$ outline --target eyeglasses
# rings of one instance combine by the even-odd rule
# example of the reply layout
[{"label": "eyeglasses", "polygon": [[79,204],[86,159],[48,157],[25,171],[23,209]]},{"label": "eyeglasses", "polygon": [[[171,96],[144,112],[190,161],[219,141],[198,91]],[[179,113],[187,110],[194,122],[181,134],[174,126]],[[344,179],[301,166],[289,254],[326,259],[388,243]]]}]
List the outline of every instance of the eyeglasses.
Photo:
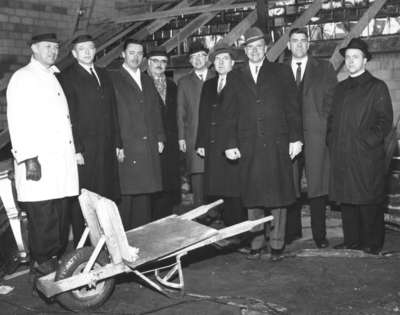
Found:
[{"label": "eyeglasses", "polygon": [[168,61],[164,59],[162,59],[150,58],[149,60],[154,63],[157,64],[161,64],[166,65]]}]

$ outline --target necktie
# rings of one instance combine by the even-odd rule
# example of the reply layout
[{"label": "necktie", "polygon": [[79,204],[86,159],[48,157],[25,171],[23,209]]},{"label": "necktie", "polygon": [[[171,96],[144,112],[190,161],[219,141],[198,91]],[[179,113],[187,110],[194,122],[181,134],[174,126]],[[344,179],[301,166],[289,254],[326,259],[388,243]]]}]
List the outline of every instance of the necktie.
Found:
[{"label": "necktie", "polygon": [[90,67],[90,72],[93,77],[95,80],[98,86],[100,86],[100,83],[95,73],[96,72],[94,72],[92,67]]},{"label": "necktie", "polygon": [[295,63],[297,64],[296,76],[295,81],[296,79],[296,85],[299,86],[300,86],[301,82],[301,65],[302,63],[300,62]]},{"label": "necktie", "polygon": [[260,66],[256,66],[255,68],[255,72],[256,76],[258,75],[259,67]]},{"label": "necktie", "polygon": [[200,74],[198,75],[201,81],[204,81],[203,74]]},{"label": "necktie", "polygon": [[221,92],[225,85],[225,78],[223,77],[219,77],[219,80],[217,90],[218,95]]}]

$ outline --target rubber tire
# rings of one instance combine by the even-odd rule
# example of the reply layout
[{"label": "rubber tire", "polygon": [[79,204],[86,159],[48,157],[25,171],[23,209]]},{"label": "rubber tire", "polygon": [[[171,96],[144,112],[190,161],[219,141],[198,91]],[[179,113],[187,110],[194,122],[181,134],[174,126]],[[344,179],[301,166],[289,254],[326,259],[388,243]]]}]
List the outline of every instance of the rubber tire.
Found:
[{"label": "rubber tire", "polygon": [[[82,290],[86,290],[86,287],[84,287],[62,293],[56,296],[56,300],[64,307],[72,311],[82,311],[96,308],[101,306],[111,295],[115,286],[115,282],[114,278],[109,278],[104,280],[97,282],[95,290],[102,286],[98,292],[92,292],[93,295],[89,296],[80,296]],[[68,278],[74,275],[75,272],[82,270],[88,261],[94,249],[93,247],[83,247],[64,256],[57,270],[55,278],[56,281]],[[109,259],[105,253],[101,251],[94,265],[94,268],[106,265],[109,261]],[[91,290],[87,290],[89,293]]]}]

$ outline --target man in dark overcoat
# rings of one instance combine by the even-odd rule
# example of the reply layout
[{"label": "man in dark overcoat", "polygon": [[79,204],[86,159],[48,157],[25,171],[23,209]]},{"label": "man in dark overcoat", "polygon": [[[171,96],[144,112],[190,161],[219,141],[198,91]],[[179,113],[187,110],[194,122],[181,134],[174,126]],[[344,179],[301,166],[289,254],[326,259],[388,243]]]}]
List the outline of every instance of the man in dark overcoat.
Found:
[{"label": "man in dark overcoat", "polygon": [[[326,238],[325,213],[327,200],[329,177],[329,156],[326,141],[326,133],[327,119],[331,106],[334,89],[337,83],[336,74],[331,64],[327,61],[317,59],[308,54],[309,44],[307,29],[294,28],[290,31],[288,47],[291,53],[290,64],[294,79],[296,83],[298,92],[298,100],[301,105],[304,143],[303,151],[294,161],[294,172],[295,184],[300,194],[300,182],[304,168],[307,181],[307,193],[309,200],[311,216],[311,226],[313,238],[318,248],[326,248],[329,244]],[[288,208],[286,239],[287,243],[301,235],[301,203],[297,202],[294,206]]]},{"label": "man in dark overcoat", "polygon": [[238,161],[232,161],[227,159],[224,154],[224,146],[221,137],[221,129],[220,124],[222,119],[220,111],[220,105],[224,96],[226,83],[230,78],[230,73],[235,62],[233,58],[234,51],[233,48],[225,44],[217,44],[214,49],[210,54],[210,61],[214,63],[214,67],[219,76],[210,79],[204,83],[202,90],[200,99],[199,122],[196,145],[196,152],[205,159],[204,190],[205,196],[212,200],[218,198],[223,197],[224,201],[222,214],[225,225],[228,226],[244,221],[243,210],[240,198]]},{"label": "man in dark overcoat", "polygon": [[140,66],[144,55],[143,44],[133,39],[129,38],[125,41],[122,55],[124,62],[119,68],[110,72],[115,90],[122,141],[124,142],[124,155],[123,162],[119,164],[119,170],[121,189],[121,201],[119,208],[121,216],[125,229],[130,229],[151,222],[151,194],[162,190],[160,155],[163,151],[165,138],[160,110],[160,97],[151,78],[147,74],[140,72]]},{"label": "man in dark overcoat", "polygon": [[165,48],[161,47],[157,47],[152,49],[147,55],[148,65],[148,73],[153,80],[156,88],[161,98],[160,107],[164,129],[166,137],[165,148],[161,156],[162,182],[162,191],[152,195],[152,219],[155,220],[165,217],[173,213],[173,206],[179,203],[181,198],[180,187],[180,176],[179,153],[177,125],[176,114],[177,110],[177,86],[174,81],[167,77],[165,73],[168,61],[168,56]]},{"label": "man in dark overcoat", "polygon": [[391,98],[386,84],[373,76],[365,69],[367,61],[371,59],[371,55],[365,42],[359,38],[351,39],[347,47],[341,49],[340,53],[345,57],[345,65],[350,75],[347,79],[339,83],[335,90],[333,101],[333,108],[328,121],[328,131],[327,138],[331,160],[329,195],[330,199],[340,204],[341,208],[344,238],[344,243],[336,246],[335,248],[355,249],[363,249],[366,253],[377,254],[382,249],[384,238],[384,211],[381,204],[385,195],[384,191],[386,174],[385,165],[384,139],[392,128],[393,112]]},{"label": "man in dark overcoat", "polygon": [[[294,202],[296,198],[295,194],[291,159],[301,152],[302,140],[300,108],[297,101],[297,92],[289,66],[282,64],[271,63],[264,57],[267,49],[264,35],[258,27],[252,27],[245,34],[245,52],[249,59],[242,68],[232,72],[233,78],[227,82],[224,98],[221,109],[224,120],[224,129],[223,133],[227,158],[232,160],[239,159],[241,195],[244,205],[248,210],[249,219],[256,219],[264,216],[266,211],[271,211],[274,217],[274,227],[270,235],[271,258],[276,259],[280,258],[284,245],[286,218],[286,207]],[[252,251],[248,258],[259,258],[266,241],[264,227],[261,226],[254,230],[255,236],[251,243]]]},{"label": "man in dark overcoat", "polygon": [[[77,154],[80,188],[84,188],[116,201],[120,198],[117,153],[122,150],[122,144],[117,114],[114,89],[109,76],[106,70],[94,66],[93,62],[96,51],[95,44],[90,34],[79,34],[72,40],[72,54],[76,61],[61,73],[61,82],[66,95],[70,111],[74,140]],[[72,223],[75,245],[77,245],[84,229],[84,221],[78,200],[75,198],[72,209]]]},{"label": "man in dark overcoat", "polygon": [[199,205],[203,203],[203,184],[204,160],[196,154],[195,147],[195,143],[197,134],[199,106],[201,90],[204,82],[215,76],[214,72],[208,69],[208,51],[200,42],[194,42],[190,48],[189,55],[189,60],[193,68],[190,72],[181,78],[178,82],[177,117],[179,145],[181,151],[186,153],[186,157],[187,171],[190,176],[191,185],[193,194],[193,201],[195,205]]}]

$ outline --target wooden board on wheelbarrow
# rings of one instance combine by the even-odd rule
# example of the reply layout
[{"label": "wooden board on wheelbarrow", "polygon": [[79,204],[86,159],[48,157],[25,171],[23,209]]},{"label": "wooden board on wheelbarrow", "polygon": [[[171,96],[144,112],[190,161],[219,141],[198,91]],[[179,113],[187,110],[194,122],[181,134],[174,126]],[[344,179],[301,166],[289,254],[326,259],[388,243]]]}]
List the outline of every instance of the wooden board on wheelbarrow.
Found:
[{"label": "wooden board on wheelbarrow", "polygon": [[134,247],[139,248],[138,259],[132,263],[127,264],[132,268],[142,265],[142,264],[157,260],[167,255],[204,240],[219,233],[214,229],[190,220],[182,219],[178,217],[172,216],[145,225],[135,229],[126,232],[129,245]]}]

